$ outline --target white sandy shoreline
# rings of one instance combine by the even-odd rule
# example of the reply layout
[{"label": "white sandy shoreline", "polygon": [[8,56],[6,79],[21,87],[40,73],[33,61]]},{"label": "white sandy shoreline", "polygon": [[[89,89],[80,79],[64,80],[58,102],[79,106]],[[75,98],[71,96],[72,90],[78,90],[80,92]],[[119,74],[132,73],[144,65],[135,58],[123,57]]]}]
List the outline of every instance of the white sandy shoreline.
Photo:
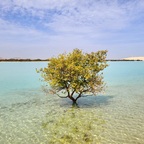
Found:
[{"label": "white sandy shoreline", "polygon": [[144,57],[130,57],[126,58],[123,58],[123,60],[140,60],[144,61]]}]

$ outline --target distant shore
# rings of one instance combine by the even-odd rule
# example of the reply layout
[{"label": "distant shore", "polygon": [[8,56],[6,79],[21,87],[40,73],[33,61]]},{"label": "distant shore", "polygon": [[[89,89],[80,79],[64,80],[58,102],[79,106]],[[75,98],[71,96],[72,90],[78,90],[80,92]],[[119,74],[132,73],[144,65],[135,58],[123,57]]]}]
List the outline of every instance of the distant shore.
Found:
[{"label": "distant shore", "polygon": [[49,59],[0,59],[0,62],[38,62],[41,61],[39,62],[45,61],[49,61]]},{"label": "distant shore", "polygon": [[129,58],[124,58],[124,60],[135,60],[144,61],[144,57],[127,57]]},{"label": "distant shore", "polygon": [[[0,62],[37,62],[50,61],[49,59],[15,59],[11,58],[9,59],[0,59]],[[144,57],[128,57],[130,58],[118,59],[108,59],[105,61],[144,61]]]}]

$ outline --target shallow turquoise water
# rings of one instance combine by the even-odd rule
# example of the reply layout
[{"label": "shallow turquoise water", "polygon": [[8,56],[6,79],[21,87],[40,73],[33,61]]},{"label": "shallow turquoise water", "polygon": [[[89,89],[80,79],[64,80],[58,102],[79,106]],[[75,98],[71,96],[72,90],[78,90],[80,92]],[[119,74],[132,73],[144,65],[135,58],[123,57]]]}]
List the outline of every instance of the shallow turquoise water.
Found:
[{"label": "shallow turquoise water", "polygon": [[[44,67],[48,64],[44,62],[15,62],[11,63],[11,62],[6,63],[1,61],[0,66],[0,131],[0,143],[4,144],[13,143],[11,144],[26,143],[35,144],[44,143],[48,143],[50,136],[50,132],[49,128],[52,124],[45,130],[42,126],[43,124],[51,119],[57,120],[57,118],[62,116],[67,110],[71,109],[71,101],[64,99],[60,99],[52,95],[46,94],[42,91],[40,78],[39,74],[37,74],[35,69],[38,68]],[[79,99],[78,103],[81,110],[85,113],[94,113],[96,117],[104,121],[105,121],[104,128],[100,135],[96,136],[102,138],[101,143],[110,144],[108,143],[123,144],[136,144],[134,143],[143,144],[144,142],[144,84],[144,62],[109,62],[109,66],[104,72],[105,79],[107,86],[105,92],[100,94],[96,97],[87,97]],[[94,123],[95,125],[98,123]]]}]

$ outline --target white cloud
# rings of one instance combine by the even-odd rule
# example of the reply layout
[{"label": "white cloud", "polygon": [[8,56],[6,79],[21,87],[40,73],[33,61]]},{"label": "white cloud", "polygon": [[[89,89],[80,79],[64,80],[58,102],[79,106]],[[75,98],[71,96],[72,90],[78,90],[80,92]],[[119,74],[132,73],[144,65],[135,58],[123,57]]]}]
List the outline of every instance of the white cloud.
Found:
[{"label": "white cloud", "polygon": [[[57,32],[68,33],[70,32],[74,34],[83,34],[96,32],[97,33],[109,30],[113,30],[115,31],[127,28],[132,22],[133,21],[142,16],[144,11],[144,1],[142,0],[131,0],[125,1],[120,3],[120,0],[113,0],[109,1],[105,0],[98,0],[100,1],[91,0],[87,1],[83,0],[79,1],[75,0],[42,0],[44,1],[38,0],[5,0],[0,3],[1,11],[1,15],[7,15],[7,13],[12,13],[14,14],[18,12],[21,16],[26,16],[27,18],[28,14],[31,18],[31,19],[35,19],[36,17],[39,19],[39,23],[42,27],[53,30],[53,31]],[[17,20],[15,20],[16,23],[21,23]],[[31,24],[35,26],[35,23]]]},{"label": "white cloud", "polygon": [[0,34],[2,38],[2,35],[8,35],[6,36],[11,35],[15,36],[30,35],[36,35],[40,33],[41,32],[34,30],[36,29],[32,29],[27,27],[23,27],[14,23],[11,23],[2,19],[0,19]]},{"label": "white cloud", "polygon": [[[52,47],[50,48],[63,47],[65,51],[68,46],[70,51],[74,47],[84,48],[86,51],[86,47],[91,47],[94,49],[98,47],[103,48],[102,42],[108,43],[110,41],[116,43],[116,42],[129,41],[134,39],[134,34],[137,33],[137,37],[143,29],[143,23],[138,19],[144,18],[144,0],[125,0],[127,1],[119,0],[0,0],[0,35],[1,39],[0,40],[3,46],[8,42],[12,42],[9,44],[15,44],[12,46],[19,47],[22,43],[24,47]],[[125,33],[121,33],[121,31],[126,31]],[[25,18],[30,18],[26,21]],[[144,34],[142,32],[141,36]],[[105,43],[104,47],[107,45]]]},{"label": "white cloud", "polygon": [[[81,27],[82,25],[92,27],[96,29],[102,28],[111,29],[119,29],[124,28],[128,24],[142,11],[144,11],[144,1],[142,0],[138,0],[124,1],[126,2],[120,4],[119,1],[121,0],[113,0],[109,1],[105,0],[98,0],[100,1],[91,0],[87,1],[83,0],[79,1],[75,0],[42,0],[44,1],[38,0],[13,0],[13,2],[9,1],[11,0],[6,0],[0,4],[4,10],[7,10],[12,9],[12,12],[17,12],[15,11],[19,10],[23,13],[28,12],[30,15],[39,17],[47,22],[49,18],[51,21],[50,25],[53,29],[55,27],[56,31],[57,26],[61,27],[64,25],[69,25],[70,27],[77,26]],[[49,25],[49,21],[48,24],[46,25]]]}]

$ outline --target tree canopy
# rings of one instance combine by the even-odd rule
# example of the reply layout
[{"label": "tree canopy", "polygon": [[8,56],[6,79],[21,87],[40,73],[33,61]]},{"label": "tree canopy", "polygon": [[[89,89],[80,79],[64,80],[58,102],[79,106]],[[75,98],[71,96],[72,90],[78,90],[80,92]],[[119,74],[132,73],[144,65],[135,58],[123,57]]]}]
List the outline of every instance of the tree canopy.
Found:
[{"label": "tree canopy", "polygon": [[[103,90],[104,86],[103,75],[102,70],[103,70],[108,66],[106,62],[107,51],[106,50],[102,50],[97,52],[85,53],[78,49],[74,49],[71,53],[66,54],[68,53],[61,54],[56,57],[51,58],[49,62],[48,63],[47,67],[41,69],[37,72],[40,72],[43,79],[43,80],[49,84],[51,88],[51,92],[58,95],[59,97],[66,98],[70,98],[75,104],[77,100],[77,99],[85,95],[89,95],[91,94],[95,95]],[[61,94],[65,95],[66,96],[61,96]]]}]

